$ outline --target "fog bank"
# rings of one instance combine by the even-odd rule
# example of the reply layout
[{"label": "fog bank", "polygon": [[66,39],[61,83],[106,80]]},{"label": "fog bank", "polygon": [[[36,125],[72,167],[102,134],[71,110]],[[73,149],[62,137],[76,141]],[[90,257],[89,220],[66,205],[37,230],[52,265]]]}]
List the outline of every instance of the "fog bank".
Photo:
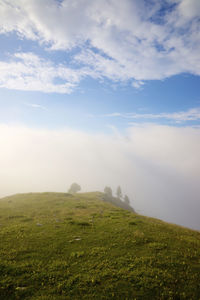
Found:
[{"label": "fog bank", "polygon": [[121,186],[123,192],[130,197],[132,205],[137,212],[146,215],[155,217],[196,229],[200,229],[200,220],[199,216],[200,206],[200,186],[199,182],[200,174],[200,129],[188,127],[182,128],[154,125],[147,125],[131,127],[123,134],[118,133],[108,134],[90,134],[69,129],[61,130],[51,130],[33,129],[21,126],[9,126],[1,124],[0,129],[0,197],[14,193],[52,191],[66,192],[73,181],[78,182],[81,186],[83,191],[103,190],[106,185],[110,185],[115,193],[117,185]]}]

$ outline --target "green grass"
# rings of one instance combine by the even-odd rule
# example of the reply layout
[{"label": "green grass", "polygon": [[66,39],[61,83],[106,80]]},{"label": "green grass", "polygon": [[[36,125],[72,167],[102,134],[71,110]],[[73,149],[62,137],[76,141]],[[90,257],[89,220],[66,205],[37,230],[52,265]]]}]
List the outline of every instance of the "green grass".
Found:
[{"label": "green grass", "polygon": [[166,223],[156,219],[144,217],[129,211],[124,210],[102,200],[102,194],[98,192],[72,195],[65,193],[22,194],[9,197],[0,200],[0,300],[30,299],[34,300],[89,299],[200,299],[200,233],[189,229]]}]

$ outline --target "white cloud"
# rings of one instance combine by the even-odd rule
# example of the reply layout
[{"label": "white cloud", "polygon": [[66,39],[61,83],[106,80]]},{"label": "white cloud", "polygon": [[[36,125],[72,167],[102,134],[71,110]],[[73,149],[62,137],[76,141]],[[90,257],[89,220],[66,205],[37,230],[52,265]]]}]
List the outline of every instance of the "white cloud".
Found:
[{"label": "white cloud", "polygon": [[163,114],[164,119],[165,118],[174,120],[178,122],[187,121],[192,121],[199,120],[200,118],[200,108],[198,107],[199,108],[194,108],[190,109],[187,111],[183,111],[175,113],[167,114]]},{"label": "white cloud", "polygon": [[[24,90],[35,91],[65,93],[71,93],[73,89],[77,86],[81,79],[87,75],[89,71],[85,68],[77,69],[72,69],[60,64],[56,65],[51,62],[41,58],[36,55],[32,53],[16,53],[11,59],[10,61],[0,61],[0,87],[19,90]],[[61,79],[61,83],[59,82]]]},{"label": "white cloud", "polygon": [[88,134],[84,132],[69,130],[47,130],[31,129],[24,127],[0,125],[0,142],[1,146],[0,159],[0,190],[1,196],[18,192],[43,191],[66,191],[71,183],[75,181],[82,185],[83,190],[103,190],[105,185],[111,185],[114,191],[120,183],[123,192],[129,195],[136,210],[145,214],[161,218],[173,222],[200,229],[199,214],[200,204],[199,200],[200,188],[199,184],[200,172],[200,129],[188,128],[180,128],[164,126],[150,125],[132,127],[122,136],[118,131],[110,135],[96,134]]},{"label": "white cloud", "polygon": [[200,4],[199,0],[183,0],[185,1],[180,1],[180,4],[178,8],[179,13],[185,18],[187,19],[191,19],[195,17],[199,18],[200,14]]},{"label": "white cloud", "polygon": [[47,110],[47,108],[46,107],[39,104],[33,103],[25,103],[23,104],[34,109],[38,109]]},{"label": "white cloud", "polygon": [[[79,47],[80,51],[74,57],[75,61],[86,65],[90,70],[88,75],[97,78],[105,77],[114,81],[133,81],[133,87],[138,88],[138,84],[146,80],[161,79],[184,72],[200,75],[200,41],[199,0],[156,1],[134,0],[117,1],[113,0],[92,1],[86,0],[76,0],[72,1],[64,0],[59,4],[57,0],[2,0],[0,4],[0,33],[16,32],[20,37],[37,41],[43,46],[49,49],[70,51],[75,47]],[[63,92],[73,91],[74,85],[70,85],[63,88]],[[166,14],[161,17],[161,9]],[[47,85],[47,90],[55,90]]]},{"label": "white cloud", "polygon": [[103,116],[108,117],[118,117],[130,119],[166,119],[171,120],[177,123],[188,121],[191,121],[200,120],[200,108],[198,107],[196,108],[192,108],[187,111],[181,111],[173,113],[168,113],[152,114],[144,113],[146,114],[132,113],[119,113],[117,112],[103,115]]},{"label": "white cloud", "polygon": [[133,87],[135,87],[136,89],[140,89],[144,84],[144,82],[142,81],[135,81],[132,83]]}]

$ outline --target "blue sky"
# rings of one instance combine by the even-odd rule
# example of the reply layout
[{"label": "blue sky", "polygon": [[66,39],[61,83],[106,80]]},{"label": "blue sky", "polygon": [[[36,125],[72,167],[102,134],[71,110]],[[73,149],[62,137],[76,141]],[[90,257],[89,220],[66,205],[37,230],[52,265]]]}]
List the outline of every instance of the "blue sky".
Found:
[{"label": "blue sky", "polygon": [[[66,1],[46,0],[42,2],[38,1],[1,1],[0,8],[1,19],[0,42],[1,97],[2,119],[6,122],[20,122],[32,126],[52,127],[52,121],[56,127],[68,127],[106,131],[106,124],[112,124],[120,129],[128,126],[130,122],[152,122],[179,126],[199,124],[199,116],[200,99],[199,92],[200,80],[199,76],[200,64],[199,22],[200,8],[199,1],[195,0],[159,1],[133,1],[127,0],[119,4],[114,1],[94,1],[92,5],[89,1],[75,1],[74,5]],[[167,117],[163,114],[184,113],[189,115],[184,118]],[[187,112],[193,109],[193,117]],[[127,114],[137,114],[134,118]]]},{"label": "blue sky", "polygon": [[[72,1],[44,0],[0,0],[0,131],[1,145],[0,164],[5,166],[0,173],[2,177],[1,195],[23,191],[65,190],[65,182],[77,181],[85,186],[85,189],[102,189],[104,185],[116,186],[122,181],[129,195],[137,199],[134,206],[145,213],[183,224],[188,208],[178,214],[179,205],[183,200],[182,207],[189,205],[187,194],[191,196],[193,207],[189,225],[200,229],[199,216],[193,217],[200,205],[198,201],[199,188],[196,179],[200,174],[199,151],[200,147],[200,0],[127,0],[121,1],[109,0],[76,0]],[[169,203],[176,196],[177,213],[172,217]],[[63,175],[63,181],[48,174],[55,173],[55,169]],[[14,182],[16,169],[20,173],[18,185]],[[71,177],[66,173],[66,169],[75,169]],[[155,201],[170,190],[170,194],[159,201]],[[94,171],[94,167],[102,169],[97,175]],[[128,179],[129,175],[134,178],[135,185]],[[78,162],[74,168],[72,163],[78,158]],[[145,181],[146,192],[141,190]],[[35,165],[40,169],[40,178]],[[151,205],[146,205],[149,198]],[[60,153],[62,146],[65,152]],[[29,183],[35,181],[34,186]],[[148,176],[152,178],[150,183]]]},{"label": "blue sky", "polygon": [[[108,125],[116,126],[119,130],[128,127],[131,122],[142,123],[151,122],[161,124],[168,124],[174,126],[194,126],[199,124],[200,114],[200,100],[199,93],[200,79],[198,76],[182,74],[171,77],[161,81],[149,81],[139,90],[132,87],[128,83],[124,86],[111,87],[109,82],[100,83],[90,79],[85,80],[80,85],[78,89],[71,94],[46,93],[34,91],[22,91],[10,90],[3,88],[0,91],[0,101],[1,109],[0,113],[1,121],[8,123],[22,123],[32,127],[35,126],[44,128],[59,128],[68,127],[90,131],[108,131]],[[177,117],[172,115],[177,112]],[[185,114],[185,118],[180,116]],[[170,116],[165,117],[166,113]]]}]

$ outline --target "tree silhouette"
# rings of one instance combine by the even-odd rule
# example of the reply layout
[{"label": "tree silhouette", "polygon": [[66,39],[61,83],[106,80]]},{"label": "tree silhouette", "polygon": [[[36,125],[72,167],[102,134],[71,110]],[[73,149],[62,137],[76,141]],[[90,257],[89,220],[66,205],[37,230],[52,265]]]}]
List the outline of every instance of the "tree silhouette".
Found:
[{"label": "tree silhouette", "polygon": [[118,198],[120,199],[122,197],[122,193],[120,185],[119,187],[118,185],[116,193]]},{"label": "tree silhouette", "polygon": [[104,193],[107,195],[105,196],[112,197],[112,189],[109,187],[107,185],[104,189]]},{"label": "tree silhouette", "polygon": [[126,194],[124,197],[124,202],[128,205],[130,205],[130,201],[128,196]]},{"label": "tree silhouette", "polygon": [[76,193],[81,190],[81,186],[80,185],[76,183],[72,183],[68,191],[68,192],[72,194]]}]

